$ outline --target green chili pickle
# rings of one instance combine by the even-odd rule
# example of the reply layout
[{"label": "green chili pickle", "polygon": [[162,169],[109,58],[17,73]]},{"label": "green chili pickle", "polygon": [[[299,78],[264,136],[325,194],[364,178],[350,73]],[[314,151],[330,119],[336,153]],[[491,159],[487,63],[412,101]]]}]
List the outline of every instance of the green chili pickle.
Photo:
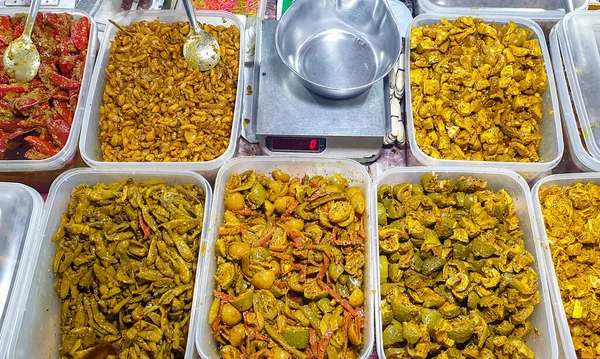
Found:
[{"label": "green chili pickle", "polygon": [[[52,268],[58,280],[55,285],[62,305],[60,320],[61,331],[60,358],[185,358],[191,314],[195,275],[202,231],[205,195],[201,188],[190,184],[170,186],[160,179],[138,182],[123,180],[118,182],[76,186],[72,191],[70,200],[53,241],[57,244]],[[242,320],[240,312],[252,298],[252,291],[236,297],[228,302],[222,301],[214,305],[223,309],[222,319],[234,328],[229,335],[233,343],[243,342],[243,333],[238,323]],[[234,264],[219,266],[215,278],[224,288],[238,286],[232,279],[236,269]],[[234,257],[244,252],[235,249]]]}]

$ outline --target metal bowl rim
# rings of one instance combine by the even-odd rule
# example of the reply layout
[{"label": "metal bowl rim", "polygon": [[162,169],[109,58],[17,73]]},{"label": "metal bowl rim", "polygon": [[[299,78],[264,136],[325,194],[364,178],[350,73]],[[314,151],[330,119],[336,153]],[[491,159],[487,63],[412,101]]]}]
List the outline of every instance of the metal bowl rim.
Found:
[{"label": "metal bowl rim", "polygon": [[[293,7],[301,1],[294,1],[288,8],[278,21],[278,22],[275,34],[275,44],[278,55],[280,59],[294,74],[310,84],[317,86],[323,89],[342,92],[343,91],[352,91],[365,90],[382,79],[387,76],[398,60],[402,51],[402,45],[400,44],[398,53],[394,61],[391,61],[389,68],[380,75],[367,84],[356,87],[347,88],[331,87],[317,83],[308,79],[295,70],[288,62],[284,60],[281,50],[278,43],[280,23]],[[380,0],[387,9],[392,13],[386,0]],[[396,25],[396,31],[400,43],[401,39],[400,33]]]}]

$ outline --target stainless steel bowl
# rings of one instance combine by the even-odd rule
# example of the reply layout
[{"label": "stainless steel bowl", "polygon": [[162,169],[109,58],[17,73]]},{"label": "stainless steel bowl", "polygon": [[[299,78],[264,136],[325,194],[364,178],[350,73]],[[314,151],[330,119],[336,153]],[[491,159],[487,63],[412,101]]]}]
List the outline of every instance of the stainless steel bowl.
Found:
[{"label": "stainless steel bowl", "polygon": [[296,0],[283,15],[278,24],[275,37],[278,54],[282,60],[300,79],[309,90],[328,98],[341,99],[357,96],[367,90],[375,83],[387,75],[399,57],[401,47],[399,31],[386,0]]}]

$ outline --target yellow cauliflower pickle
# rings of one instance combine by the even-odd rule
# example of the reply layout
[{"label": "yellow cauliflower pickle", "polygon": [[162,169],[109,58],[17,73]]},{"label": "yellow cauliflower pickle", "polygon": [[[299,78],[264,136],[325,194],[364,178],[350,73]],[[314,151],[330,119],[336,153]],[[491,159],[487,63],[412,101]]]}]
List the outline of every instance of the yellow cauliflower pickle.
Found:
[{"label": "yellow cauliflower pickle", "polygon": [[208,322],[213,338],[217,341],[220,357],[226,359],[256,358],[301,359],[356,359],[363,344],[365,288],[365,236],[364,219],[366,202],[360,188],[349,185],[347,180],[338,174],[329,177],[315,176],[293,177],[277,169],[269,176],[251,171],[231,175],[225,187],[224,216],[214,248],[217,266],[214,277],[215,289]]},{"label": "yellow cauliflower pickle", "polygon": [[430,172],[422,176],[420,184],[403,183],[392,186],[384,184],[379,187],[377,193],[379,260],[381,304],[379,310],[382,321],[382,342],[387,359],[416,358],[424,359],[483,358],[513,359],[518,358],[534,359],[535,355],[524,341],[534,329],[529,318],[541,300],[538,288],[538,276],[531,267],[535,259],[524,247],[523,235],[511,197],[504,190],[494,191],[487,189],[487,180],[470,177],[442,180]]},{"label": "yellow cauliflower pickle", "polygon": [[598,245],[600,240],[600,186],[590,182],[586,184],[580,183],[563,187],[553,186],[540,188],[539,195],[540,202],[556,275],[575,350],[578,358],[600,358],[600,301],[598,296],[600,292],[600,249]]},{"label": "yellow cauliflower pickle", "polygon": [[513,22],[503,26],[485,22],[481,19],[463,16],[453,21],[442,19],[439,23],[417,27],[411,29],[410,48],[410,81],[412,100],[412,110],[417,145],[426,155],[439,159],[514,162],[540,162],[539,151],[541,138],[540,125],[542,118],[542,95],[546,90],[547,75],[541,49],[538,40],[533,38],[533,31],[519,27]]}]

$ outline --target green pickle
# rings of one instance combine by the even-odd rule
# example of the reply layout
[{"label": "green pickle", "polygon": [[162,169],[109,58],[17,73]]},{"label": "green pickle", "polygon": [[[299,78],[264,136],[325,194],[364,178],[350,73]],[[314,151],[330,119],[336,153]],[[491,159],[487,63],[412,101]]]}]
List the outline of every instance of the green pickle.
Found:
[{"label": "green pickle", "polygon": [[[211,314],[207,323],[222,358],[275,359],[356,359],[364,345],[365,289],[365,236],[364,219],[366,204],[362,191],[338,174],[331,176],[293,177],[278,169],[267,175],[252,170],[230,176],[225,187],[223,222],[219,224],[219,233],[214,254],[216,266]],[[398,203],[390,208],[390,216],[396,218],[402,215],[402,206]],[[387,209],[382,206],[380,215],[383,222],[388,220]],[[392,247],[399,240],[391,236]],[[390,187],[384,194],[393,193]],[[387,308],[391,321],[391,307]]]},{"label": "green pickle", "polygon": [[534,354],[524,341],[534,328],[530,321],[534,308],[541,302],[537,276],[532,267],[533,257],[525,248],[515,209],[511,198],[504,190],[494,191],[487,189],[487,182],[483,179],[468,177],[441,179],[436,174],[426,173],[418,184],[402,183],[391,186],[384,184],[378,190],[378,227],[380,290],[382,303],[378,313],[382,320],[382,339],[387,359],[416,358],[424,359],[435,358],[515,358],[534,359]]},{"label": "green pickle", "polygon": [[[74,188],[59,227],[53,239],[56,245],[53,267],[57,280],[55,287],[62,304],[60,327],[62,332],[58,356],[62,359],[107,357],[114,358],[181,358],[185,356],[191,317],[195,275],[200,246],[205,200],[205,192],[196,185],[188,184],[167,185],[164,180],[154,179],[138,182],[128,179],[117,182],[92,185],[79,185]],[[210,305],[209,316],[213,321],[218,317],[236,329],[231,331],[232,346],[222,347],[222,357],[240,357],[236,347],[243,339],[238,323],[242,320],[240,310],[252,304],[252,292],[246,292],[228,302],[220,299]],[[213,278],[223,287],[236,287],[234,263],[220,263]],[[221,241],[215,244],[215,251],[225,257],[228,253],[225,243]]]}]

